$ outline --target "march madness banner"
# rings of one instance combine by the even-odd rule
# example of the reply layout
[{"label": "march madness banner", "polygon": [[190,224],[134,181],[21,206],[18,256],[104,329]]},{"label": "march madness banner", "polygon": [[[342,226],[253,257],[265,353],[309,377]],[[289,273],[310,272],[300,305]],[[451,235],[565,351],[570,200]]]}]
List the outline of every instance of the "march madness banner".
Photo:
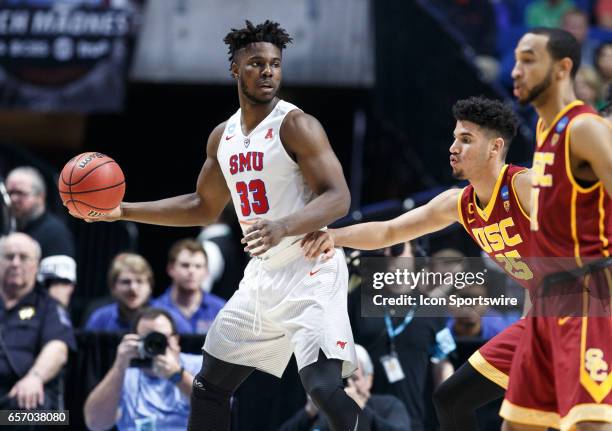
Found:
[{"label": "march madness banner", "polygon": [[133,43],[141,13],[141,1],[129,0],[0,0],[0,108],[42,111],[99,112],[118,111],[122,108],[127,72],[132,52]]}]

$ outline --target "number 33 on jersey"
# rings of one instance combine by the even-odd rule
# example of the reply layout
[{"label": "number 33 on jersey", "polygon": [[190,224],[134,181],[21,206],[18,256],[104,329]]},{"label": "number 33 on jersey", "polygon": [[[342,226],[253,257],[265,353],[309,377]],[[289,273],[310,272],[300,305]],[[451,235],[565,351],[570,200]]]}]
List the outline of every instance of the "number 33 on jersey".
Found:
[{"label": "number 33 on jersey", "polygon": [[[217,152],[217,158],[230,192],[239,222],[260,216],[270,220],[276,220],[298,211],[315,197],[304,179],[298,165],[286,151],[280,138],[280,131],[283,120],[288,113],[297,107],[281,99],[267,117],[258,124],[248,136],[244,135],[241,126],[241,112],[240,108],[227,122]],[[286,238],[283,242],[291,240]]]}]

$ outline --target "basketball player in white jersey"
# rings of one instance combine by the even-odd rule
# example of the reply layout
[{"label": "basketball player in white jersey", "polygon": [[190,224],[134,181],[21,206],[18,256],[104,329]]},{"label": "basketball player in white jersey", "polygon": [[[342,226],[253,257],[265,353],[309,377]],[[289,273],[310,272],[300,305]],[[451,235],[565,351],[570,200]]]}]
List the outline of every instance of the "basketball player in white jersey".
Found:
[{"label": "basketball player in white jersey", "polygon": [[357,430],[359,407],[343,390],[342,378],[354,372],[356,361],[354,345],[347,313],[347,270],[343,254],[338,252],[330,261],[312,263],[301,254],[300,239],[307,233],[320,229],[348,212],[350,196],[340,165],[319,122],[293,105],[275,97],[281,82],[282,49],[292,40],[279,23],[268,22],[255,26],[246,20],[246,28],[231,31],[223,40],[229,47],[232,77],[237,81],[240,109],[211,133],[207,145],[207,157],[193,193],[153,202],[123,203],[109,215],[95,220],[125,220],[168,226],[201,226],[214,222],[231,197],[245,235],[246,250],[253,255],[238,289],[217,317],[207,335],[204,347],[202,369],[194,379],[189,430],[229,430],[230,396],[255,368],[281,377],[292,354],[296,356],[300,377],[307,392],[328,418],[335,431]]}]

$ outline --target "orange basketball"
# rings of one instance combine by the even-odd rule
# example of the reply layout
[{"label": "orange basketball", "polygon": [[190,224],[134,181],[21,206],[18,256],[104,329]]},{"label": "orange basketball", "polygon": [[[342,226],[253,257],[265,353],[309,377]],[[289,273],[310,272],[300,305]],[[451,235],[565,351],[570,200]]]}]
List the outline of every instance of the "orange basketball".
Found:
[{"label": "orange basketball", "polygon": [[111,158],[101,153],[95,152],[86,152],[73,158],[63,167],[58,183],[61,199],[71,212],[85,218],[94,218],[107,213],[119,205],[125,194],[125,178],[119,165]]}]

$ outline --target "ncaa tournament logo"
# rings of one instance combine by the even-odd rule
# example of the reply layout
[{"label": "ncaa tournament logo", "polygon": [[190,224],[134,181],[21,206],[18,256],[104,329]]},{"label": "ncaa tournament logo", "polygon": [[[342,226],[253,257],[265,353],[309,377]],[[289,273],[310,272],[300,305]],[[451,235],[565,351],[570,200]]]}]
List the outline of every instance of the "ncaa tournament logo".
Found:
[{"label": "ncaa tournament logo", "polygon": [[504,185],[501,190],[500,192],[501,198],[503,201],[503,205],[506,212],[509,212],[510,207],[508,186]]}]

